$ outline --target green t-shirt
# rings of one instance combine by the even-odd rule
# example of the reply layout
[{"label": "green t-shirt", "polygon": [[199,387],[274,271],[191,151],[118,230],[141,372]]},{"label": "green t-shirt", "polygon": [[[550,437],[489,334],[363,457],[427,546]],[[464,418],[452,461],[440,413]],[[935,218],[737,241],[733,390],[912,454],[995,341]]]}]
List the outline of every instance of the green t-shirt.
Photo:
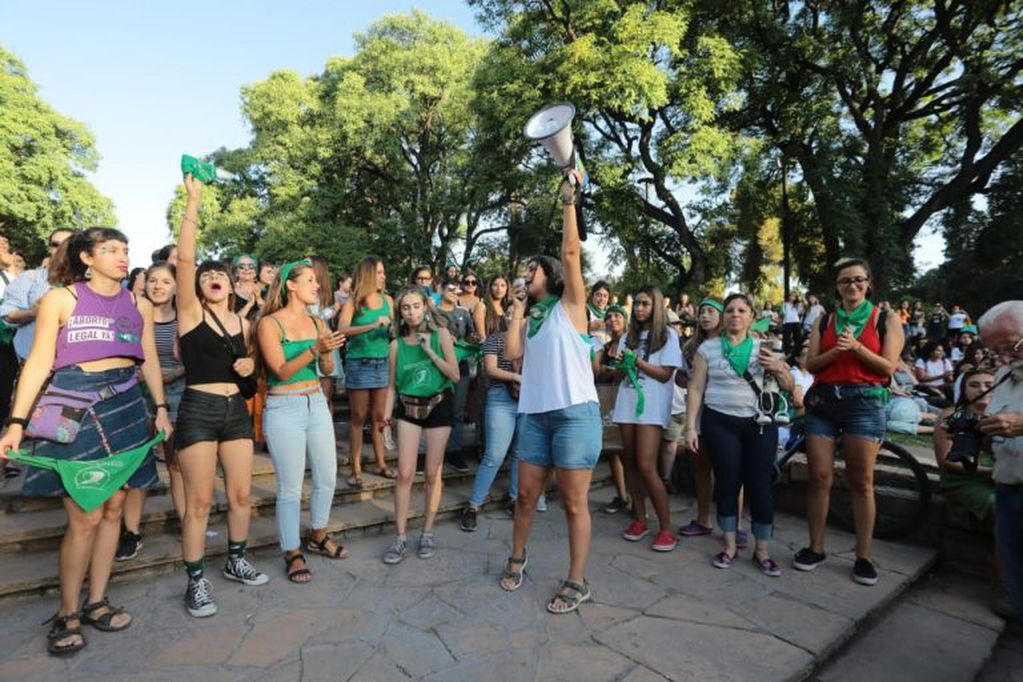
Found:
[{"label": "green t-shirt", "polygon": [[[350,337],[347,346],[347,359],[369,358],[382,359],[389,357],[389,332],[388,327],[379,327],[370,331]],[[361,326],[374,323],[381,317],[390,318],[390,305],[386,297],[381,293],[383,303],[380,308],[372,309],[364,307],[358,309],[351,322],[351,326]]]},{"label": "green t-shirt", "polygon": [[[395,381],[397,392],[402,395],[424,398],[431,397],[453,387],[454,383],[444,375],[419,344],[411,345],[403,337],[397,340],[397,353],[395,373]],[[433,331],[430,343],[431,349],[438,355],[443,357],[439,332]]]}]

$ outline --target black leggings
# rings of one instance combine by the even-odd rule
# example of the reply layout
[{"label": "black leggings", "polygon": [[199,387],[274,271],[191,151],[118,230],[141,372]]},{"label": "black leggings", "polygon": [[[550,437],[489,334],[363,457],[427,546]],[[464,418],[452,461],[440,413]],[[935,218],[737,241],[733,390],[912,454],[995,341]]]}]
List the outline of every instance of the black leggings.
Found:
[{"label": "black leggings", "polygon": [[704,407],[701,419],[701,441],[711,460],[715,476],[714,496],[717,507],[718,524],[724,532],[736,532],[738,525],[738,496],[740,487],[744,488],[752,519],[752,531],[755,538],[766,541],[772,537],[774,505],[772,486],[772,478],[778,440],[778,431],[775,425],[760,426],[751,418],[733,417]]}]

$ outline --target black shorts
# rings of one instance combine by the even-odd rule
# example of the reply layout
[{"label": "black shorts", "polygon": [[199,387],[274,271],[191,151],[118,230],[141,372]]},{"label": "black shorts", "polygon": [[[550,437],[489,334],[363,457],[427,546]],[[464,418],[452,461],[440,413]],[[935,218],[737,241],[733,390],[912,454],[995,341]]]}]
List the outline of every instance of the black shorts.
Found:
[{"label": "black shorts", "polygon": [[179,407],[178,418],[174,432],[175,448],[179,451],[199,442],[218,442],[254,438],[253,422],[244,400],[239,393],[229,396],[219,395],[188,388],[184,393]]},{"label": "black shorts", "polygon": [[454,423],[453,394],[451,390],[445,390],[441,401],[433,408],[428,416],[425,420],[414,419],[406,416],[400,398],[397,402],[397,413],[396,418],[418,426],[424,429],[446,427],[453,427]]}]

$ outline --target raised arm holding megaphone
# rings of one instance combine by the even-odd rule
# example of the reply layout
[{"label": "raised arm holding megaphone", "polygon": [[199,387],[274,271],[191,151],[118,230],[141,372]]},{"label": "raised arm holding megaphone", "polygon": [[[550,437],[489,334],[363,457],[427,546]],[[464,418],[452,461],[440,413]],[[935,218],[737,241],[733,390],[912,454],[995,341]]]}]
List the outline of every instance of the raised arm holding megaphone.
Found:
[{"label": "raised arm holding megaphone", "polygon": [[581,241],[586,239],[587,235],[582,213],[582,195],[589,185],[588,177],[576,150],[572,135],[571,126],[575,113],[575,108],[571,103],[563,102],[545,108],[535,113],[527,122],[524,128],[524,135],[528,140],[539,142],[548,152],[561,169],[575,189],[575,203],[576,221]]}]

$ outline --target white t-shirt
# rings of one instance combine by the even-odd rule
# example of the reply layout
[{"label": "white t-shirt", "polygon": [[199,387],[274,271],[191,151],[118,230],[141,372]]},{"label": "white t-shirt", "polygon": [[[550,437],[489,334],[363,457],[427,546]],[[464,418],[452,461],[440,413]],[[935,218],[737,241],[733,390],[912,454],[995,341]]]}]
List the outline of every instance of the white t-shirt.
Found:
[{"label": "white t-shirt", "polygon": [[808,371],[803,371],[797,366],[790,366],[790,372],[794,380],[795,384],[801,388],[804,396],[814,382],[814,375]]},{"label": "white t-shirt", "polygon": [[958,347],[954,347],[951,351],[950,356],[951,362],[954,364],[962,361],[965,356],[963,349]]},{"label": "white t-shirt", "polygon": [[[645,397],[644,411],[638,417],[635,412],[638,394],[626,378],[620,383],[611,420],[615,423],[659,425],[665,427],[672,416],[675,390],[674,374],[664,383],[651,378],[641,370],[639,374],[639,382]],[[649,332],[642,332],[640,338],[640,347],[636,352],[638,356],[653,365],[676,368],[681,367],[683,363],[678,334],[673,329],[668,328],[668,339],[664,346],[652,354],[648,354],[646,340]],[[619,340],[618,351],[624,350],[627,338],[625,335]]]},{"label": "white t-shirt", "polygon": [[950,314],[948,321],[948,328],[950,331],[955,330],[961,330],[965,325],[967,317],[965,313],[959,312],[961,313],[956,313]]},{"label": "white t-shirt", "polygon": [[797,324],[801,322],[802,304],[792,304],[786,301],[783,305],[783,324]]},{"label": "white t-shirt", "polygon": [[940,375],[935,379],[921,383],[929,386],[940,387],[944,385],[944,375],[952,371],[952,366],[950,361],[946,357],[938,361],[926,361],[923,359],[918,359],[915,363],[914,368],[924,368],[924,373],[929,376]]},{"label": "white t-shirt", "polygon": [[824,307],[820,304],[815,304],[810,306],[806,313],[803,322],[803,326],[808,329],[811,329],[818,319],[825,311]]}]

